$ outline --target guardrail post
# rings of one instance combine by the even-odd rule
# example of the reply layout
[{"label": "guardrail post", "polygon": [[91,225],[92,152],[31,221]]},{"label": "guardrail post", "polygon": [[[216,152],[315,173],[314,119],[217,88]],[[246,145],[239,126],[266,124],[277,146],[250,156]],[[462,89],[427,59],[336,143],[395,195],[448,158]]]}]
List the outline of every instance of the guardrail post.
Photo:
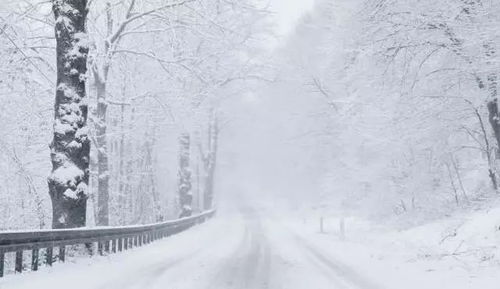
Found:
[{"label": "guardrail post", "polygon": [[23,268],[22,269],[23,261],[23,252],[21,249],[20,251],[16,251],[15,264],[15,272],[17,273],[21,273]]},{"label": "guardrail post", "polygon": [[39,254],[39,250],[40,249],[36,248],[32,250],[32,256],[31,269],[32,271],[36,271],[38,270]]},{"label": "guardrail post", "polygon": [[3,277],[4,273],[4,266],[5,256],[5,252],[2,250],[0,250],[0,277]]},{"label": "guardrail post", "polygon": [[[81,232],[59,234],[59,232],[41,232],[43,242],[34,240],[26,243],[26,246],[16,246],[11,249],[6,249],[11,247],[0,246],[0,277],[4,276],[6,263],[5,254],[15,253],[15,272],[20,273],[24,270],[23,265],[29,266],[23,263],[23,257],[24,251],[16,248],[25,248],[25,251],[31,250],[31,271],[38,271],[40,264],[46,263],[50,267],[54,261],[54,246],[58,248],[58,254],[57,259],[61,262],[65,262],[65,253],[67,244],[83,244],[88,251],[90,255],[97,254],[104,255],[104,251],[107,253],[121,251],[130,249],[136,246],[143,246],[155,241],[186,230],[199,223],[203,223],[214,215],[214,212],[208,212],[191,218],[178,220],[171,222],[140,226],[137,228],[129,229],[128,227],[112,229],[109,234],[102,234],[102,231],[85,230],[83,235]],[[5,244],[18,244],[23,245],[24,234],[20,234],[19,239],[17,236],[11,240],[8,236]],[[30,237],[34,232],[27,232],[26,237]],[[5,236],[0,232],[0,239]],[[43,244],[49,244],[46,248]],[[93,246],[97,246],[96,250]]]},{"label": "guardrail post", "polygon": [[84,243],[85,247],[87,250],[90,256],[94,255],[93,254],[93,243],[85,243],[85,245]]},{"label": "guardrail post", "polygon": [[65,245],[61,245],[60,247],[59,245],[59,261],[61,262],[65,262]]},{"label": "guardrail post", "polygon": [[110,241],[108,240],[107,239],[104,243],[104,250],[108,255],[110,251]]},{"label": "guardrail post", "polygon": [[46,250],[46,263],[48,266],[52,266],[53,260],[53,248],[51,247],[47,247]]},{"label": "guardrail post", "polygon": [[101,256],[103,256],[103,244],[100,240],[98,243],[98,254]]}]

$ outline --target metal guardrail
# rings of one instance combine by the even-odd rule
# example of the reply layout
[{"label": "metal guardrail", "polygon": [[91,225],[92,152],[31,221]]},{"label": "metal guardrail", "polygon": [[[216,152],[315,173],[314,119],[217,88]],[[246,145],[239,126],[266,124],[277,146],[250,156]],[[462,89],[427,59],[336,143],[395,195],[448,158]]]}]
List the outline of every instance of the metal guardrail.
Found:
[{"label": "metal guardrail", "polygon": [[[134,226],[118,227],[103,227],[87,229],[85,228],[52,230],[0,232],[0,277],[3,277],[5,264],[5,254],[11,252],[15,252],[15,273],[22,273],[23,269],[23,252],[31,250],[31,270],[37,271],[41,262],[40,257],[40,250],[45,250],[45,264],[49,266],[57,259],[63,263],[65,259],[66,246],[84,244],[91,254],[96,243],[97,245],[97,251],[101,256],[105,253],[114,253],[151,243],[152,242],[186,230],[193,226],[204,222],[215,215],[215,210],[211,210],[195,216],[155,224]],[[59,248],[57,257],[53,256],[53,248]]]}]

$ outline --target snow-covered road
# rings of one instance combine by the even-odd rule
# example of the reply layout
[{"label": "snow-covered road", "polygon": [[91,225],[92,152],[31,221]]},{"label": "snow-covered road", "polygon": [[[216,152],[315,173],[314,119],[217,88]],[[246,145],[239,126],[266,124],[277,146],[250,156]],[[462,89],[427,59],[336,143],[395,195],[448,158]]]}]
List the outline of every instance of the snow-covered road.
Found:
[{"label": "snow-covered road", "polygon": [[52,268],[45,269],[39,272],[7,277],[0,282],[0,288],[5,289],[45,288],[57,289],[61,288],[84,289],[137,289],[141,288],[162,289],[166,288],[173,289],[257,289],[261,288],[284,289],[360,288],[371,289],[380,288],[357,272],[333,258],[294,231],[286,228],[279,218],[273,217],[260,210],[239,207],[221,210],[217,218],[201,226],[151,245],[108,257],[98,257],[90,259],[78,259],[74,264],[58,264]]}]

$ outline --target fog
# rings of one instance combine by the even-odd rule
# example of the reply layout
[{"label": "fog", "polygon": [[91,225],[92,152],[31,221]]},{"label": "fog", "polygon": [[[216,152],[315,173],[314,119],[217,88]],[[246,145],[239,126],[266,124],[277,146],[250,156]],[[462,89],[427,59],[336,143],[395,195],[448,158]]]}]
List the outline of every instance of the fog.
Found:
[{"label": "fog", "polygon": [[499,284],[500,172],[500,113],[498,97],[500,3],[478,0],[155,0],[0,0],[0,269],[0,289],[60,288],[293,289],[423,289],[497,289]]}]

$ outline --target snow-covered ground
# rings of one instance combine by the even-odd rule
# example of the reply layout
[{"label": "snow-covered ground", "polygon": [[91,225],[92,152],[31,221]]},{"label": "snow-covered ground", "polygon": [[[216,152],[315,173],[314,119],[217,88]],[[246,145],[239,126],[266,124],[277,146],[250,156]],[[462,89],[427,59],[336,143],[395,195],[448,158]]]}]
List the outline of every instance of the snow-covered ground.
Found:
[{"label": "snow-covered ground", "polygon": [[[373,289],[428,289],[497,288],[500,283],[499,266],[494,261],[499,249],[492,244],[498,243],[498,231],[495,220],[500,220],[500,209],[463,220],[438,223],[398,232],[372,227],[367,223],[350,219],[346,220],[346,240],[341,240],[336,231],[335,220],[326,220],[326,234],[318,233],[318,224],[310,220],[302,220],[290,212],[286,213],[259,206],[229,206],[219,211],[218,217],[189,231],[141,248],[114,255],[77,260],[73,263],[57,264],[51,268],[44,268],[38,272],[8,276],[0,281],[0,288],[7,289],[51,288],[94,289],[114,288],[127,289],[152,288],[187,289],[211,288],[218,289],[257,289],[261,288],[284,289],[360,288]],[[452,223],[456,225],[449,235],[442,235]]]}]

